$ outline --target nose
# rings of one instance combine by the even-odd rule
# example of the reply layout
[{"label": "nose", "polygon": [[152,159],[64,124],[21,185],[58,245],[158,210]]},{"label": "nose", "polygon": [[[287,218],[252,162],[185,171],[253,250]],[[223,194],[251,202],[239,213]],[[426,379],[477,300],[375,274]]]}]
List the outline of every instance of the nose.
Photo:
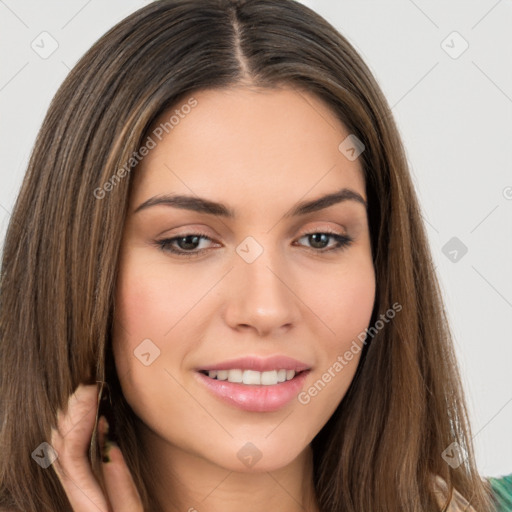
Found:
[{"label": "nose", "polygon": [[262,254],[251,264],[234,254],[235,267],[230,274],[230,278],[226,288],[227,306],[224,311],[226,323],[232,328],[239,331],[246,330],[254,330],[260,337],[282,334],[297,324],[300,314],[300,300],[296,294],[292,276],[285,262],[277,252],[264,249]]}]

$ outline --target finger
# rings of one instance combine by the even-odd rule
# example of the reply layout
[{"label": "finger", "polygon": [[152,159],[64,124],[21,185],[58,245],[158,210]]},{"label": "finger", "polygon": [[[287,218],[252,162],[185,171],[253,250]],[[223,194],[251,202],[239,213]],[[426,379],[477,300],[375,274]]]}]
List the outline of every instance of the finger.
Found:
[{"label": "finger", "polygon": [[72,507],[74,512],[109,511],[108,503],[98,483],[93,474],[88,455],[88,450],[95,422],[97,406],[97,385],[80,385],[75,392],[69,399],[66,410],[57,414],[57,429],[52,429],[51,443],[58,455],[53,465]]},{"label": "finger", "polygon": [[100,440],[100,444],[104,446],[102,468],[104,481],[109,500],[114,511],[133,512],[143,512],[143,508],[141,500],[133,479],[119,446],[107,438],[108,424],[105,417],[101,416],[98,421],[98,428]]}]

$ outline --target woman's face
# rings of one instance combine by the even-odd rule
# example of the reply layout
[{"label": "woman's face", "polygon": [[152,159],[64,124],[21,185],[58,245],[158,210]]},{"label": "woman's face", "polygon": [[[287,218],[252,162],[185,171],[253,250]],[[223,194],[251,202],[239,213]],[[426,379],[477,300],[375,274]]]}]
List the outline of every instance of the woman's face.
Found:
[{"label": "woman's face", "polygon": [[[155,124],[148,150],[134,174],[133,192],[122,245],[117,289],[113,346],[117,371],[126,400],[140,419],[147,435],[173,449],[234,471],[269,471],[286,465],[302,453],[339,405],[354,375],[360,355],[358,336],[369,324],[375,296],[375,280],[365,205],[357,197],[366,202],[365,183],[357,153],[347,151],[349,133],[326,105],[312,95],[290,89],[264,90],[234,88],[201,91],[164,114]],[[185,199],[135,209],[154,196]],[[242,371],[217,371],[221,381],[201,373],[225,362],[224,368]],[[304,205],[345,189],[349,190],[338,200]],[[292,376],[293,367],[297,372],[293,380],[275,383]],[[205,206],[206,201],[224,206]]]}]

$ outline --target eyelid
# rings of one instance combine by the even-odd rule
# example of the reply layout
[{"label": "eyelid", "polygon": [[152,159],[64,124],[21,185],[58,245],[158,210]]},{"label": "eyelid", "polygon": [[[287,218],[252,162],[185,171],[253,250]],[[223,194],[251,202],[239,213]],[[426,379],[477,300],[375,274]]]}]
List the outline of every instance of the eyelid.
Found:
[{"label": "eyelid", "polygon": [[[182,227],[184,231],[165,235],[156,235],[160,240],[178,238],[193,235],[201,236],[206,238],[213,242],[215,242],[216,237],[221,237],[217,234],[212,235],[207,233],[202,227],[194,227],[194,225],[187,225]],[[316,224],[310,227],[305,227],[299,230],[299,234],[294,235],[294,238],[298,238],[315,233],[326,233],[336,235],[350,237],[344,225],[341,225],[341,230],[324,225],[318,225],[322,223],[314,223]],[[167,229],[164,233],[168,231]]]},{"label": "eyelid", "polygon": [[[330,236],[331,240],[335,241],[334,245],[319,249],[317,248],[304,246],[300,244],[297,245],[303,248],[317,256],[336,254],[347,248],[354,242],[354,238],[347,234],[342,234],[330,227],[326,228],[317,227],[304,230],[294,238],[298,242],[303,238],[315,234],[324,234]],[[198,230],[194,231],[191,229],[183,233],[170,236],[154,241],[153,244],[163,252],[183,259],[200,257],[211,249],[212,247],[189,251],[174,247],[171,249],[165,249],[166,246],[171,246],[177,239],[189,237],[197,237],[208,240],[216,244],[215,240],[207,234]]]},{"label": "eyelid", "polygon": [[347,231],[344,226],[340,226],[342,227],[341,231],[340,229],[333,228],[329,226],[325,228],[325,225],[319,226],[315,225],[315,226],[307,228],[300,230],[301,234],[297,236],[302,236],[314,233],[328,233],[343,236],[348,236]]}]

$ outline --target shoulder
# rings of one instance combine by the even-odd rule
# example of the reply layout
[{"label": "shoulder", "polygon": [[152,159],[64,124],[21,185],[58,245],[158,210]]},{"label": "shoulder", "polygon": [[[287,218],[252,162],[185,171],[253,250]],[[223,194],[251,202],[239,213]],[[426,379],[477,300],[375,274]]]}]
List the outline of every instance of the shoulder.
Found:
[{"label": "shoulder", "polygon": [[512,510],[512,473],[507,476],[497,477],[491,477],[487,478],[487,479],[491,486],[498,505],[499,506],[498,510],[503,512]]}]

